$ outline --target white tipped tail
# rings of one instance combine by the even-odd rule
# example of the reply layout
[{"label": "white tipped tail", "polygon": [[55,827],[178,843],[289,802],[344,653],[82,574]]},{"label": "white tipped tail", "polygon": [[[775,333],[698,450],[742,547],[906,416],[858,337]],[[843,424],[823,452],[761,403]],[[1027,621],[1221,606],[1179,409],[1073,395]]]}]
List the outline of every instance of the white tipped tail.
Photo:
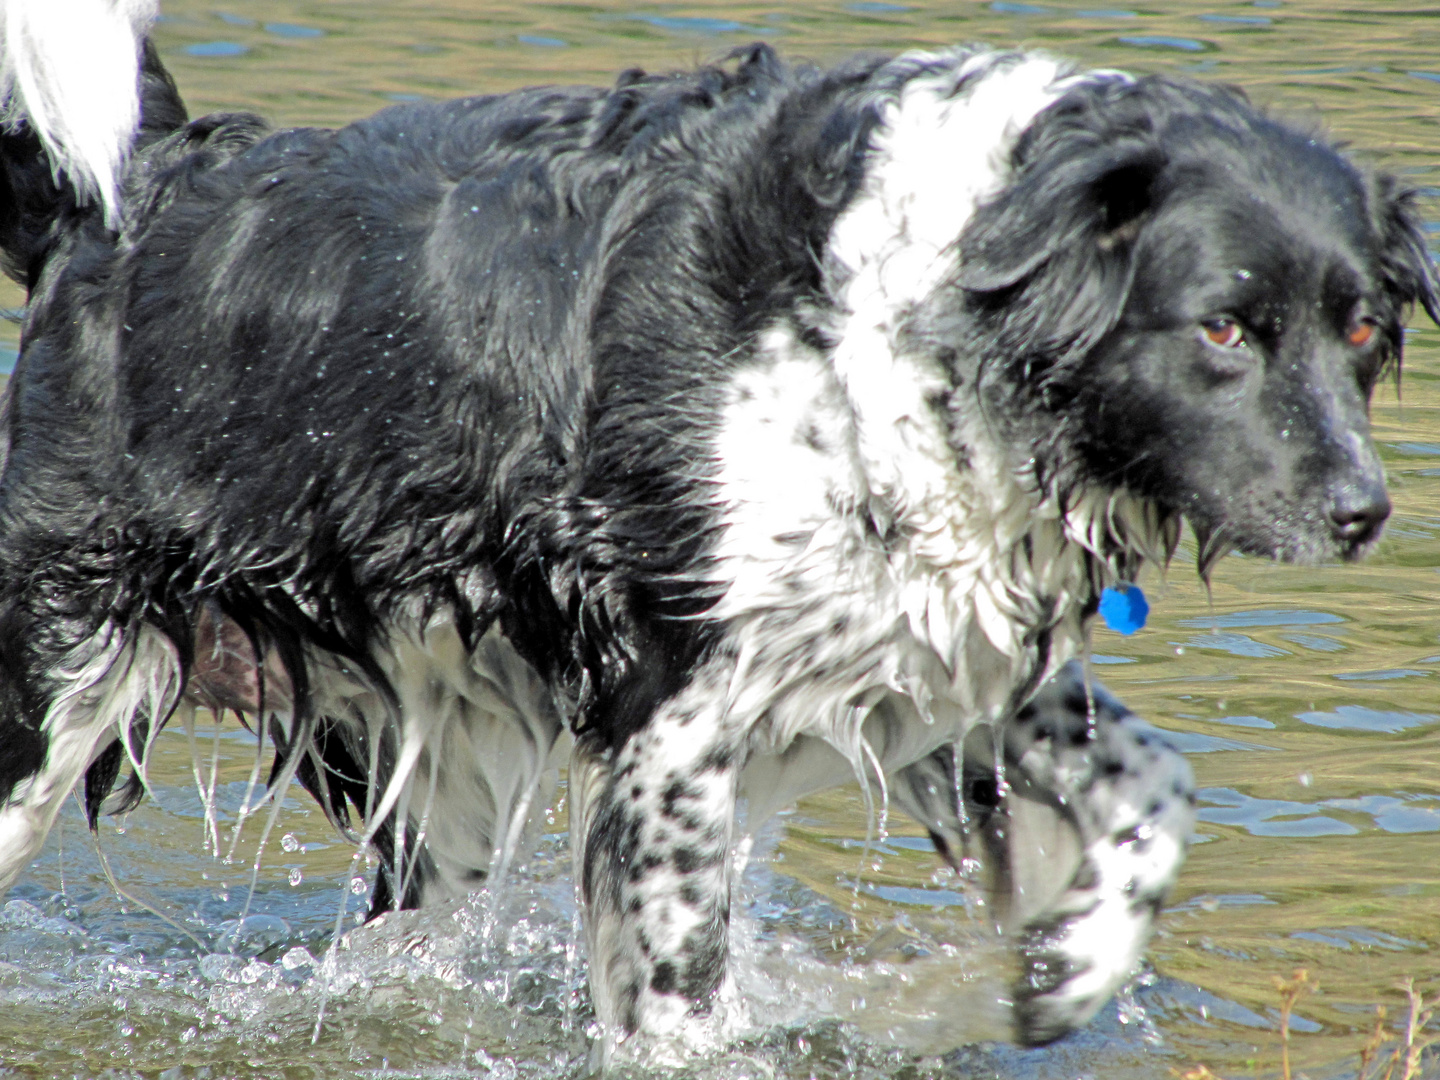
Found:
[{"label": "white tipped tail", "polygon": [[24,119],[40,137],[56,172],[64,171],[83,200],[99,199],[108,224],[116,223],[119,175],[139,124],[139,63],[143,37],[158,13],[158,0],[0,0],[0,92],[4,101],[0,117],[9,126]]}]

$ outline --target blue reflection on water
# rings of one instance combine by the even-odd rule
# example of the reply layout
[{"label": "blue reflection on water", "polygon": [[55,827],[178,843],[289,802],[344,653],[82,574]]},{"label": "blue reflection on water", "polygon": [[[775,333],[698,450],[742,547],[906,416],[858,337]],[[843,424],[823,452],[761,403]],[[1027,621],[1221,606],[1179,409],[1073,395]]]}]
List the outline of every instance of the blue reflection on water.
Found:
[{"label": "blue reflection on water", "polygon": [[1204,788],[1197,793],[1199,799],[1212,806],[1202,806],[1197,812],[1197,819],[1214,824],[1239,825],[1253,835],[1296,838],[1330,835],[1355,835],[1363,831],[1352,823],[1327,815],[1326,810],[1369,816],[1377,829],[1394,834],[1440,832],[1440,797],[1399,793],[1395,795],[1370,795],[1353,798],[1331,798],[1312,803],[1252,797],[1230,788]]},{"label": "blue reflection on water", "polygon": [[249,52],[249,46],[240,43],[227,41],[214,41],[203,43],[199,43],[186,46],[183,50],[187,55],[208,58],[220,58],[241,56]]},{"label": "blue reflection on water", "polygon": [[1237,656],[1256,659],[1265,659],[1291,655],[1289,651],[1255,640],[1247,635],[1235,633],[1213,633],[1189,638],[1184,644],[1191,647],[1218,650]]},{"label": "blue reflection on water", "polygon": [[1208,47],[1205,43],[1192,39],[1162,35],[1131,35],[1118,38],[1121,43],[1142,48],[1156,48],[1173,49],[1190,52],[1204,52]]},{"label": "blue reflection on water", "polygon": [[666,31],[712,35],[741,32],[750,33],[774,33],[774,28],[758,28],[730,20],[704,17],[649,15],[636,14],[621,17],[626,20],[641,22]]},{"label": "blue reflection on water", "polygon": [[1346,622],[1345,618],[1332,613],[1298,609],[1259,609],[1255,610],[1235,612],[1219,615],[1178,620],[1177,625],[1196,628],[1242,628],[1333,624]]},{"label": "blue reflection on water", "polygon": [[1377,710],[1357,705],[1343,705],[1331,712],[1307,712],[1296,714],[1296,718],[1307,724],[1324,728],[1365,731],[1391,734],[1410,728],[1423,726],[1440,720],[1440,716],[1400,711]]},{"label": "blue reflection on water", "polygon": [[264,27],[266,31],[277,36],[299,39],[317,38],[325,36],[325,30],[318,28],[283,22],[267,22]]},{"label": "blue reflection on water", "polygon": [[1162,729],[1161,733],[1164,739],[1174,747],[1184,753],[1207,753],[1225,751],[1265,751],[1275,749],[1267,746],[1199,733]]},{"label": "blue reflection on water", "polygon": [[1204,22],[1250,26],[1268,26],[1273,25],[1273,19],[1267,16],[1242,16],[1218,14],[1202,14],[1197,17]]},{"label": "blue reflection on water", "polygon": [[1271,721],[1252,715],[1237,715],[1212,718],[1213,722],[1239,727],[1255,729],[1274,729],[1276,725]]},{"label": "blue reflection on water", "polygon": [[1346,645],[1332,638],[1323,636],[1296,632],[1280,635],[1282,640],[1299,645],[1310,650],[1329,653],[1343,651],[1347,649]]}]

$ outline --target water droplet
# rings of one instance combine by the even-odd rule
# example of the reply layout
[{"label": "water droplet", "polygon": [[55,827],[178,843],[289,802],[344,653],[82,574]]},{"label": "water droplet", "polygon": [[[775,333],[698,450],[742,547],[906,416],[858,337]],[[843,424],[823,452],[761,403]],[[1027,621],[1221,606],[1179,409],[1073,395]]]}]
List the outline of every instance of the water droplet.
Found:
[{"label": "water droplet", "polygon": [[281,846],[284,851],[289,852],[297,851],[300,847],[300,843],[293,833],[286,833],[281,839]]},{"label": "water droplet", "polygon": [[353,895],[363,895],[367,890],[367,885],[363,877],[356,876],[350,880],[350,889]]},{"label": "water droplet", "polygon": [[269,965],[257,959],[253,959],[239,972],[239,980],[246,985],[252,985],[258,982],[269,969]]},{"label": "water droplet", "polygon": [[287,971],[292,971],[305,966],[313,966],[316,962],[313,956],[306,948],[297,946],[287,951],[280,960],[281,967]]},{"label": "water droplet", "polygon": [[289,886],[294,887],[300,885],[303,879],[303,873],[298,867],[290,870],[288,877]]}]

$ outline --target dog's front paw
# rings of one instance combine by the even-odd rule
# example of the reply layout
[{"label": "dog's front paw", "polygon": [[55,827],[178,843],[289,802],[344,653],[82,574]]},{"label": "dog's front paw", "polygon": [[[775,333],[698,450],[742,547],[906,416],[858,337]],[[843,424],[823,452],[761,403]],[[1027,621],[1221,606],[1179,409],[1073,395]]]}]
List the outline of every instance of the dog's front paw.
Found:
[{"label": "dog's front paw", "polygon": [[1159,731],[1140,720],[1096,683],[1087,688],[1078,664],[1062,670],[1000,731],[978,727],[967,737],[961,755],[947,747],[900,772],[891,784],[892,797],[928,829],[938,851],[958,870],[973,871],[961,858],[977,851],[998,926],[1015,939],[1020,975],[1013,994],[1016,1041],[1033,1046],[1053,1041],[1087,1022],[1137,969],[1161,904],[1180,871],[1194,820],[1194,780],[1188,764]]},{"label": "dog's front paw", "polygon": [[[1053,1041],[1086,1022],[1136,971],[1163,900],[1179,873],[1194,822],[1194,780],[1187,761],[1163,737],[1099,687],[1092,687],[1093,715],[1074,669],[1062,673],[1007,734],[1007,756],[1017,780],[1008,798],[1005,852],[1013,882],[1038,881],[1047,866],[1062,871],[1027,839],[1027,833],[1048,838],[1059,824],[1073,832],[1079,860],[1057,894],[1014,897],[1021,974],[1014,996],[1017,1040],[1031,1045]],[[1043,829],[1033,822],[1049,817]]]},{"label": "dog's front paw", "polygon": [[[1183,860],[1184,844],[1159,835],[1118,843],[1111,837],[1092,845],[1066,889],[1050,908],[1028,921],[1018,933],[1016,951],[1021,969],[1014,996],[1016,1040],[1029,1046],[1052,1042],[1086,1023],[1137,970],[1162,900]],[[1126,846],[1147,848],[1144,852],[1123,850]]]}]

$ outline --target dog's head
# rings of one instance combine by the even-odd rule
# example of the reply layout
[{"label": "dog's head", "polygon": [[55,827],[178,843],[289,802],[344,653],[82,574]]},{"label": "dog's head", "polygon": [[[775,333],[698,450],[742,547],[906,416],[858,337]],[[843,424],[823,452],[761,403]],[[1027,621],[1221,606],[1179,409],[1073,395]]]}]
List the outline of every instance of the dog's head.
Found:
[{"label": "dog's head", "polygon": [[1202,542],[1202,570],[1227,549],[1299,561],[1355,557],[1376,538],[1390,510],[1381,463],[1369,436],[1368,405],[1377,379],[1400,364],[1404,315],[1416,301],[1440,322],[1440,290],[1408,192],[1351,164],[1327,142],[1264,117],[1233,92],[1152,78],[1102,81],[1073,90],[1034,121],[1013,151],[1014,182],[975,213],[961,238],[960,287],[972,352],[984,355],[975,376],[992,417],[1036,449],[1036,460],[1079,482],[1122,486],[1188,518]]}]

